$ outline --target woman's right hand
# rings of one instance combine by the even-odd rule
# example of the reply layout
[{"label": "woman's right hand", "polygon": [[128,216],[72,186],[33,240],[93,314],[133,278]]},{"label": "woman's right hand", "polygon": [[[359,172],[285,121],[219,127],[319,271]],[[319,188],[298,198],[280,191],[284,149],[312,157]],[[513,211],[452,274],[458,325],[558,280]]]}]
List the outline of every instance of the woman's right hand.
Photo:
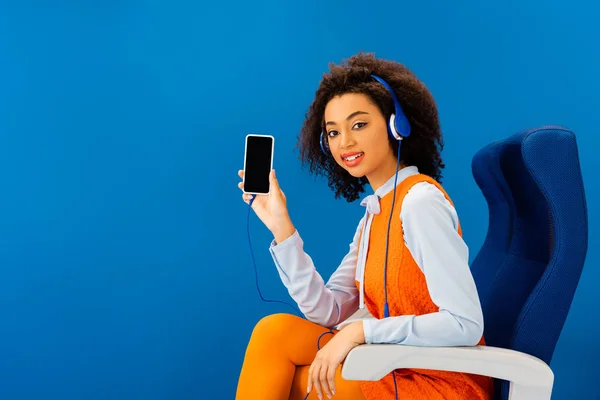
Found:
[{"label": "woman's right hand", "polygon": [[[274,236],[277,243],[280,243],[294,233],[295,229],[289,216],[286,204],[286,198],[277,181],[274,170],[272,170],[269,177],[270,187],[269,194],[265,195],[256,195],[251,207],[259,218],[271,232]],[[243,199],[247,204],[252,199],[252,195],[243,193]],[[244,174],[244,170],[239,170],[238,175],[243,180]],[[238,183],[238,188],[243,191],[243,181]]]}]

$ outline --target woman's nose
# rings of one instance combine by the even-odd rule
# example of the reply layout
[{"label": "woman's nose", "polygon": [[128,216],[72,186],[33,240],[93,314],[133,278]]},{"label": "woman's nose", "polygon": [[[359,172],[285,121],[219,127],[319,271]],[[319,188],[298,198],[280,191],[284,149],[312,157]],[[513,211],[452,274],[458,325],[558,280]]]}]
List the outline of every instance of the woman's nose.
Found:
[{"label": "woman's nose", "polygon": [[343,148],[348,148],[355,144],[353,137],[350,133],[346,133],[342,132],[340,135],[340,148],[345,149]]}]

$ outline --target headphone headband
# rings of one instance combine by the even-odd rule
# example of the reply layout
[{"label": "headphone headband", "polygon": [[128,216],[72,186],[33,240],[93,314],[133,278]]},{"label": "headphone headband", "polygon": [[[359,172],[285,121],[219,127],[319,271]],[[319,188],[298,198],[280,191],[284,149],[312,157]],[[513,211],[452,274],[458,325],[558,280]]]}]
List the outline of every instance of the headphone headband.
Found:
[{"label": "headphone headband", "polygon": [[390,133],[395,139],[400,140],[405,137],[409,136],[411,132],[410,124],[403,111],[399,101],[393,89],[386,81],[379,77],[375,75],[371,75],[373,78],[383,85],[390,94],[392,98],[394,105],[394,113],[391,115],[389,123],[390,125]]}]

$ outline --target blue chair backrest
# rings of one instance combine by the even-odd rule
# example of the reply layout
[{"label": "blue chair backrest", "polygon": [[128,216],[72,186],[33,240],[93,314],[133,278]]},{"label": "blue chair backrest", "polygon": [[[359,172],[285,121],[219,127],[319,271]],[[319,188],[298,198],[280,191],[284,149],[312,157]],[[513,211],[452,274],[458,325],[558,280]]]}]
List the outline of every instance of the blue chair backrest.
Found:
[{"label": "blue chair backrest", "polygon": [[[549,365],[569,310],[581,275],[587,251],[588,233],[587,207],[575,135],[567,129],[560,127],[543,127],[517,133],[503,140],[490,144],[479,151],[472,160],[473,175],[488,203],[489,223],[487,235],[483,245],[472,264],[472,272],[477,285],[483,309],[485,324],[484,333],[487,345],[517,350],[538,357]],[[498,381],[496,387],[496,399],[508,399],[508,382]]]}]

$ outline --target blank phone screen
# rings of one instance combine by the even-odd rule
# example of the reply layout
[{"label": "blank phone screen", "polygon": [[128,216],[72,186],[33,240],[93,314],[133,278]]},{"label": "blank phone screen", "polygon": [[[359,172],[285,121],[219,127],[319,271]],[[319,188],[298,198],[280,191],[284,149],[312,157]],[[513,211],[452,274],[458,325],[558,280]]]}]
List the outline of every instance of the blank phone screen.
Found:
[{"label": "blank phone screen", "polygon": [[269,137],[257,136],[247,135],[245,162],[244,181],[244,191],[252,193],[269,193],[269,175],[271,170],[272,164],[273,138]]}]

